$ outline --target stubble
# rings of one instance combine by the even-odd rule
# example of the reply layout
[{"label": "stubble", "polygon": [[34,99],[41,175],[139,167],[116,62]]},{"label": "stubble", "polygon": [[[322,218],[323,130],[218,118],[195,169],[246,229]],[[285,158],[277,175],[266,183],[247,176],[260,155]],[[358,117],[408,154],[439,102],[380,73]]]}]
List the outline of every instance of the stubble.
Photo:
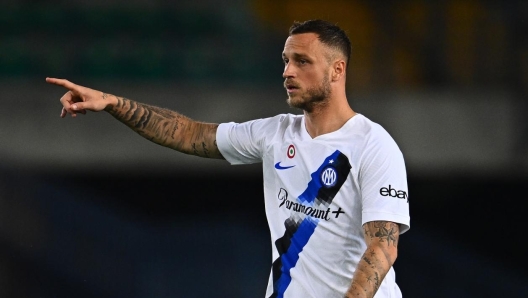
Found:
[{"label": "stubble", "polygon": [[303,94],[301,96],[300,100],[296,100],[289,97],[287,98],[287,102],[290,107],[297,108],[301,109],[308,112],[312,112],[316,106],[320,106],[326,104],[331,94],[331,89],[328,74],[325,74],[321,85],[310,88]]}]

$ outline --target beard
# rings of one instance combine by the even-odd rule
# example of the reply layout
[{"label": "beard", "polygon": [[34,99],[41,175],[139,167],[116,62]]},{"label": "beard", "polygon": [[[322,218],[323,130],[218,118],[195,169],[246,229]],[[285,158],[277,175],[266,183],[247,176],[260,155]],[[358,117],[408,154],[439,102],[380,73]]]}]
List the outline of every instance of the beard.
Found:
[{"label": "beard", "polygon": [[290,107],[297,108],[304,110],[308,112],[312,112],[316,106],[325,105],[331,93],[331,89],[328,74],[325,74],[321,85],[309,88],[303,94],[297,95],[301,97],[298,99],[293,98],[290,96],[288,97],[287,102]]}]

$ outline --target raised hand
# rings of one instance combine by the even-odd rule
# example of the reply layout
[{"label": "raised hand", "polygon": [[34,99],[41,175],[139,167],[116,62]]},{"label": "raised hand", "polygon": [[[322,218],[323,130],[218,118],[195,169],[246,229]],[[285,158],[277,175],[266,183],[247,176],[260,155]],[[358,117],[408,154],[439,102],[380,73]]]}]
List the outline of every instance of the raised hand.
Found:
[{"label": "raised hand", "polygon": [[115,96],[75,84],[67,80],[54,78],[46,78],[46,82],[60,86],[70,90],[61,97],[60,101],[63,106],[60,116],[62,119],[69,113],[72,117],[76,117],[77,113],[86,114],[86,110],[93,111],[100,111],[117,103],[117,99]]}]

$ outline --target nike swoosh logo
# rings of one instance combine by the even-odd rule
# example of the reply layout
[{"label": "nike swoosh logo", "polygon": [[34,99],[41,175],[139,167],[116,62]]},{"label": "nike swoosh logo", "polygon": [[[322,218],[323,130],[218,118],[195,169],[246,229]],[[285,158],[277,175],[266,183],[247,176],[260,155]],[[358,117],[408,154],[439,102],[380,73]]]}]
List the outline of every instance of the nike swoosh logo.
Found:
[{"label": "nike swoosh logo", "polygon": [[275,164],[275,168],[279,170],[282,170],[291,168],[295,166],[296,165],[290,166],[281,166],[280,163],[282,162],[278,162]]}]

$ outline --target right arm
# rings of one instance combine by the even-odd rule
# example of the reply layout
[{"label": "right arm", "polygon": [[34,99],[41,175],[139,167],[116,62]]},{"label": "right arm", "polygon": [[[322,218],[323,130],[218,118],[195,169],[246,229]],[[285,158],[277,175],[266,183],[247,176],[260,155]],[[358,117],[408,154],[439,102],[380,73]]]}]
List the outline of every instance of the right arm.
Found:
[{"label": "right arm", "polygon": [[117,104],[108,106],[105,110],[118,120],[123,123],[142,136],[155,143],[174,149],[183,153],[204,157],[213,158],[222,158],[216,143],[216,131],[219,124],[204,123],[195,121],[177,112],[136,102],[122,97],[113,96],[117,99]]},{"label": "right arm", "polygon": [[75,117],[79,113],[85,114],[86,110],[95,111],[104,110],[142,136],[151,141],[187,154],[211,158],[223,158],[216,144],[216,131],[219,124],[197,122],[177,112],[170,110],[144,104],[77,85],[62,79],[47,78],[46,82],[62,86],[69,90],[60,100],[63,106],[61,117],[65,117],[68,113]]}]

